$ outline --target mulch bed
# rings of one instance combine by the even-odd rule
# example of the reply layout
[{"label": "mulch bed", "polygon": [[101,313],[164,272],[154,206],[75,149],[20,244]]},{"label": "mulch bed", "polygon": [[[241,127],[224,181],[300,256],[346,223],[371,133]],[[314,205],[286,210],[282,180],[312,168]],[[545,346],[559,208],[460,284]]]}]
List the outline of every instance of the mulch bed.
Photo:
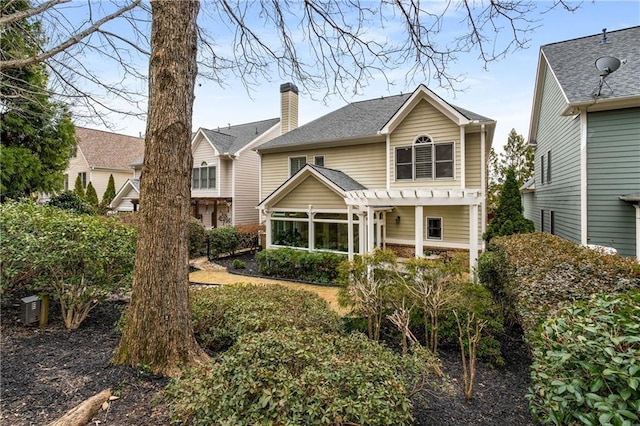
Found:
[{"label": "mulch bed", "polygon": [[[169,379],[148,374],[142,369],[110,366],[109,360],[120,338],[114,327],[125,304],[117,302],[105,302],[94,309],[78,330],[72,331],[65,330],[59,313],[52,307],[50,325],[44,329],[33,326],[22,326],[19,321],[19,305],[15,303],[2,305],[1,318],[0,425],[41,425],[51,422],[86,399],[107,388],[120,398],[112,402],[107,410],[98,412],[91,424],[100,425],[169,425],[168,404],[159,398]],[[529,361],[520,336],[516,333],[503,339],[503,352],[507,364],[505,368],[493,369],[481,363],[478,368],[475,399],[468,404],[462,396],[462,378],[458,351],[442,351],[441,356],[446,373],[452,378],[456,391],[452,393],[427,393],[414,405],[415,425],[516,425],[521,426],[534,425],[528,410],[525,395],[529,386]]]}]

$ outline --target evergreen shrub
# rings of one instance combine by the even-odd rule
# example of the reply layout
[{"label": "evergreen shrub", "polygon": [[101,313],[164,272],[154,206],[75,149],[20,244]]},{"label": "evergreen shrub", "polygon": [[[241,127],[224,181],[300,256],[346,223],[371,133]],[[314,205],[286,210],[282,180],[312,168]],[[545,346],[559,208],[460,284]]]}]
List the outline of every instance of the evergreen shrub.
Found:
[{"label": "evergreen shrub", "polygon": [[414,377],[427,368],[424,361],[416,362],[414,358],[400,356],[359,334],[349,335],[328,334],[315,330],[301,330],[296,328],[270,329],[264,333],[243,335],[233,347],[210,363],[190,370],[168,385],[166,396],[171,402],[172,421],[197,425],[232,425],[236,426],[261,424],[284,425],[347,424],[374,425],[412,425],[412,406],[409,396],[408,377]]},{"label": "evergreen shrub", "polygon": [[532,338],[533,352],[532,377],[533,385],[528,395],[534,415],[544,424],[627,425],[638,425],[640,421],[640,292],[633,290],[627,293],[594,295],[587,301],[582,301],[563,308],[559,312],[542,323],[537,334]]}]

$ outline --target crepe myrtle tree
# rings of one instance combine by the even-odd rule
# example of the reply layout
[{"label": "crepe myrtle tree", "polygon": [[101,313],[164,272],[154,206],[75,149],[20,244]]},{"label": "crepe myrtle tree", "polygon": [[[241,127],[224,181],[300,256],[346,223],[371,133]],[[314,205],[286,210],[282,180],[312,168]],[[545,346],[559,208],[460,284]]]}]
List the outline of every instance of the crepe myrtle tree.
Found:
[{"label": "crepe myrtle tree", "polygon": [[[138,76],[148,78],[147,123],[140,200],[140,236],[137,246],[132,298],[122,339],[112,361],[119,364],[148,365],[155,372],[177,374],[178,366],[200,362],[206,358],[195,342],[189,320],[188,281],[188,224],[192,159],[190,145],[193,90],[197,73],[222,85],[230,76],[240,79],[248,89],[275,75],[302,83],[308,91],[328,95],[360,91],[369,81],[395,68],[408,65],[407,80],[431,83],[454,89],[462,80],[450,72],[449,64],[462,54],[474,51],[482,62],[489,63],[527,45],[527,34],[535,29],[537,8],[570,7],[561,0],[545,4],[527,1],[496,1],[482,3],[465,0],[444,2],[436,12],[417,2],[332,0],[299,2],[206,2],[206,13],[201,16],[207,25],[197,26],[199,1],[153,1],[147,3],[137,0],[107,3],[96,9],[91,3],[69,3],[64,0],[32,1],[28,10],[20,14],[2,14],[0,26],[25,18],[44,21],[50,42],[32,56],[0,61],[0,72],[38,62],[46,63],[59,84],[61,96],[90,99],[86,104],[121,113],[106,100],[112,96],[131,101],[135,112],[141,100],[123,84]],[[100,54],[114,64],[126,78],[113,83],[101,78],[81,62],[84,52]],[[454,8],[460,13],[464,22],[457,19],[453,25],[470,29],[449,44],[441,43],[440,35],[449,25],[446,18]],[[402,28],[402,34],[392,39],[379,39],[380,31],[371,31],[372,22],[382,30]],[[65,8],[74,7],[78,13],[85,6],[83,23],[70,22]],[[133,54],[149,60],[148,76],[134,66]],[[82,89],[79,82],[104,89],[104,98]],[[130,24],[129,31],[114,31],[113,22]],[[217,38],[206,31],[215,27]],[[220,49],[221,39],[230,42]]]}]

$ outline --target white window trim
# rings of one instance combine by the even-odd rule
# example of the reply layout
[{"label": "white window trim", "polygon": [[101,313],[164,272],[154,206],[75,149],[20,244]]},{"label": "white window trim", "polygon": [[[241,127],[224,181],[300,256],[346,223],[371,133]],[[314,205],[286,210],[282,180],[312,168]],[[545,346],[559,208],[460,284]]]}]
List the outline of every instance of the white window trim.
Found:
[{"label": "white window trim", "polygon": [[[425,240],[434,241],[443,241],[444,239],[444,222],[443,217],[427,216],[425,219]],[[429,237],[429,220],[432,219],[439,219],[440,221],[440,238],[433,238]]]},{"label": "white window trim", "polygon": [[[414,182],[435,181],[456,181],[456,141],[436,142],[429,135],[424,134],[417,137],[412,145],[403,145],[394,147],[393,155],[394,167],[394,177],[396,182],[405,182],[410,181]],[[415,171],[416,161],[415,148],[416,145],[431,145],[432,149],[432,178],[415,178]],[[452,177],[436,177],[436,157],[435,146],[438,145],[452,145]],[[397,149],[411,148],[412,162],[411,160],[412,172],[412,177],[409,179],[399,179],[397,175]],[[427,137],[432,141],[428,143],[416,143],[420,137]]]},{"label": "white window trim", "polygon": [[291,160],[295,158],[304,158],[304,162],[306,165],[307,161],[307,156],[305,155],[299,155],[297,156],[289,156],[288,159],[288,163],[289,177],[293,176],[294,173],[292,173],[291,164]]}]

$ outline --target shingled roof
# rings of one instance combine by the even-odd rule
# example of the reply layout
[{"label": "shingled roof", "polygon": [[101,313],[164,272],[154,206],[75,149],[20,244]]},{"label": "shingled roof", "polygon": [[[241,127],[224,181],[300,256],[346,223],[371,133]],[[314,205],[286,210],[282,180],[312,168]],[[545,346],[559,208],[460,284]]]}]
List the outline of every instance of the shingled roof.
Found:
[{"label": "shingled roof", "polygon": [[310,164],[308,164],[304,167],[309,167],[315,170],[327,179],[344,191],[362,190],[367,188],[362,185],[356,181],[348,175],[341,171],[327,168]]},{"label": "shingled roof", "polygon": [[77,143],[90,168],[121,169],[125,170],[130,169],[133,162],[143,157],[144,151],[144,139],[142,138],[80,127],[76,127],[76,131]]},{"label": "shingled roof", "polygon": [[[259,146],[259,150],[287,147],[303,144],[319,143],[369,137],[375,137],[391,119],[402,107],[414,93],[402,94],[351,103]],[[447,104],[469,120],[490,121],[490,119],[467,110],[448,103],[440,98],[443,103]]]},{"label": "shingled roof", "polygon": [[200,129],[206,137],[214,146],[219,153],[224,154],[235,154],[244,147],[259,136],[280,122],[279,117],[265,120],[221,128],[214,130],[202,128]]},{"label": "shingled roof", "polygon": [[619,69],[606,77],[606,83],[599,98],[622,98],[640,95],[640,26],[605,33],[607,42],[603,42],[604,37],[602,33],[594,35],[541,46],[541,54],[545,59],[551,71],[559,83],[568,103],[571,104],[594,101],[594,93],[600,81],[599,72],[595,66],[595,61],[599,58],[605,56],[612,56],[626,62],[621,65]]}]

